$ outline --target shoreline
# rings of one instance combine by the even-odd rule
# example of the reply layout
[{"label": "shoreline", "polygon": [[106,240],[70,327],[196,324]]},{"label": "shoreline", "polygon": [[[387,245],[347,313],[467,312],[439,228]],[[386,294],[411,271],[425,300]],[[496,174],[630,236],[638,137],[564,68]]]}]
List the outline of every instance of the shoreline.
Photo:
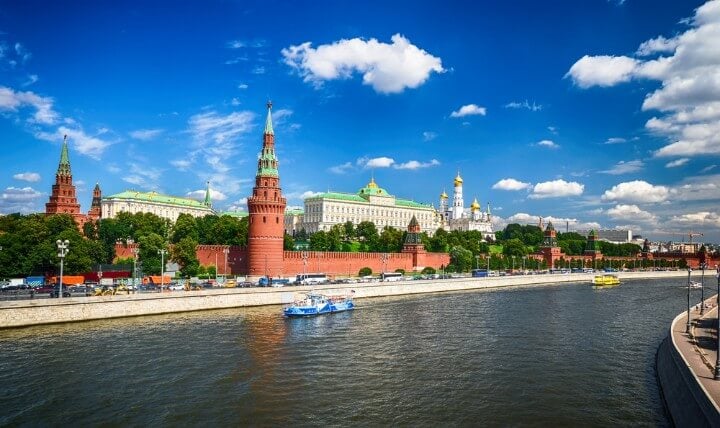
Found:
[{"label": "shoreline", "polygon": [[[554,274],[475,278],[461,278],[437,280],[411,280],[407,281],[351,284],[328,284],[313,286],[294,286],[259,288],[235,288],[107,296],[101,296],[55,299],[30,299],[0,302],[0,329],[19,328],[38,325],[164,314],[245,307],[289,304],[293,302],[297,294],[312,291],[324,294],[344,294],[351,290],[355,290],[354,299],[471,290],[493,289],[520,286],[577,283],[589,284],[595,273],[579,273],[574,274]],[[616,272],[621,280],[675,278],[687,278],[687,271],[679,271]],[[700,271],[693,271],[693,276],[700,276]]]}]

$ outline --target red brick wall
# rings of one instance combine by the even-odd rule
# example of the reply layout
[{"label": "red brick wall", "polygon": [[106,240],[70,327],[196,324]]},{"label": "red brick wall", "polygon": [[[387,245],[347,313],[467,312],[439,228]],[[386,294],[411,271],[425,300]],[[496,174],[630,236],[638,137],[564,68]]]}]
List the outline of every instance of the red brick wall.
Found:
[{"label": "red brick wall", "polygon": [[[285,251],[284,256],[284,265],[283,276],[291,276],[305,272],[320,272],[335,276],[356,276],[361,268],[368,267],[375,273],[379,273],[384,270],[391,272],[397,269],[403,269],[407,272],[412,272],[414,268],[413,263],[413,255],[409,253],[387,253],[388,257],[385,265],[381,258],[384,253],[356,253],[334,252],[318,252],[308,251],[307,267],[304,266],[302,256],[303,252],[297,251]],[[427,253],[425,257],[426,265],[438,269],[440,265],[447,265],[449,261],[449,255],[444,253]]]}]

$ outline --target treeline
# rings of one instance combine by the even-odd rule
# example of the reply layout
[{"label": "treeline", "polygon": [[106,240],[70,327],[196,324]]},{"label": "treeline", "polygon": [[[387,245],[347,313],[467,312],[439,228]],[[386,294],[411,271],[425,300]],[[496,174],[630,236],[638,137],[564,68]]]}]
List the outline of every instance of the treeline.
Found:
[{"label": "treeline", "polygon": [[56,275],[59,270],[56,241],[68,239],[69,251],[64,262],[65,272],[69,274],[93,271],[99,264],[111,264],[116,261],[125,264],[133,260],[114,260],[115,255],[114,248],[116,243],[137,243],[139,250],[138,258],[142,264],[144,274],[159,274],[161,270],[161,250],[170,251],[170,244],[174,244],[171,251],[163,256],[179,264],[184,275],[194,275],[201,271],[194,248],[199,244],[236,245],[244,247],[247,243],[248,218],[210,215],[198,219],[182,213],[174,224],[152,213],[120,213],[115,218],[86,223],[80,233],[71,215],[65,214],[52,215],[36,214],[27,215],[15,214],[0,217],[0,278],[23,277],[34,275]]}]

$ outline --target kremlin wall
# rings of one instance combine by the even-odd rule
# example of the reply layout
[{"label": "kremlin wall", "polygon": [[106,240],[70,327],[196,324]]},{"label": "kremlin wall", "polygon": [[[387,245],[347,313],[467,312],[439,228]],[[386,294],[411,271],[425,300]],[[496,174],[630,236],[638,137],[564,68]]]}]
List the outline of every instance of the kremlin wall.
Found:
[{"label": "kremlin wall", "polygon": [[[379,212],[370,208],[361,208],[377,199],[381,201],[380,206],[398,205],[404,209],[401,222],[409,218],[408,231],[402,253],[368,253],[293,251],[284,251],[283,238],[286,231],[286,199],[282,194],[271,116],[272,104],[268,103],[261,151],[258,161],[254,187],[248,199],[248,247],[216,245],[198,245],[196,252],[200,265],[216,265],[218,274],[245,275],[252,281],[264,276],[273,277],[291,277],[301,273],[323,273],[332,277],[353,276],[366,266],[376,273],[401,269],[407,272],[417,272],[428,266],[438,270],[451,262],[448,253],[426,253],[420,238],[420,232],[428,232],[428,222],[434,219],[427,213],[428,206],[395,198],[372,182],[357,195],[328,194],[310,203],[329,200],[334,211],[364,216],[369,212]],[[585,253],[579,256],[566,256],[558,246],[555,228],[549,223],[544,230],[544,240],[537,252],[527,256],[544,262],[551,268],[560,260],[582,260],[585,267],[592,267],[597,260],[614,260],[631,262],[637,259],[663,259],[667,261],[685,260],[690,267],[697,268],[704,263],[711,268],[720,262],[709,257],[702,261],[699,254],[671,254],[653,255],[647,247],[636,257],[606,257],[601,254],[595,232],[590,232]],[[52,193],[46,206],[46,214],[67,213],[72,215],[80,229],[87,221],[96,221],[113,208],[101,207],[105,202],[96,184],[89,215],[81,215],[72,180],[67,143],[65,139]],[[452,207],[448,204],[445,192],[441,194],[440,211],[436,212],[440,227],[446,227],[450,230],[478,230],[489,240],[493,240],[490,208],[483,214],[476,199],[472,204],[470,217],[465,217],[462,190],[462,179],[458,173],[454,181],[454,194]],[[127,207],[118,205],[121,211],[143,212],[141,202],[150,203],[150,211],[161,216],[177,216],[183,209],[195,216],[212,213],[209,184],[204,202],[187,203],[173,211],[178,198],[167,198],[153,194],[143,195],[146,201],[134,194],[123,198],[107,198],[114,203],[125,203]],[[133,245],[116,244],[116,257],[126,258],[133,257]],[[334,222],[343,222],[348,219],[320,215],[321,220],[327,218]],[[392,217],[389,211],[379,211],[384,215]],[[398,218],[392,226],[399,227]],[[357,206],[342,206],[346,202]]]}]

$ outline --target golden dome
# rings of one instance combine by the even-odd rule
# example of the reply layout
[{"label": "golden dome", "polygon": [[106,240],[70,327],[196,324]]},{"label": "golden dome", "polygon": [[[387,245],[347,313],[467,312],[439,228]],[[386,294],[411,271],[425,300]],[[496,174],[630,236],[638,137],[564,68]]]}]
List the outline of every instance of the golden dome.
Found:
[{"label": "golden dome", "polygon": [[371,178],[371,182],[366,186],[369,188],[378,188],[378,185],[375,183],[374,178]]},{"label": "golden dome", "polygon": [[455,187],[462,185],[463,181],[458,171],[458,173],[455,179],[454,178],[454,183]]},{"label": "golden dome", "polygon": [[445,191],[443,191],[440,196],[441,199],[448,199],[448,196]]},{"label": "golden dome", "polygon": [[481,207],[479,203],[476,198],[475,198],[472,204],[471,205],[471,209],[472,211],[476,211],[480,209]]}]

